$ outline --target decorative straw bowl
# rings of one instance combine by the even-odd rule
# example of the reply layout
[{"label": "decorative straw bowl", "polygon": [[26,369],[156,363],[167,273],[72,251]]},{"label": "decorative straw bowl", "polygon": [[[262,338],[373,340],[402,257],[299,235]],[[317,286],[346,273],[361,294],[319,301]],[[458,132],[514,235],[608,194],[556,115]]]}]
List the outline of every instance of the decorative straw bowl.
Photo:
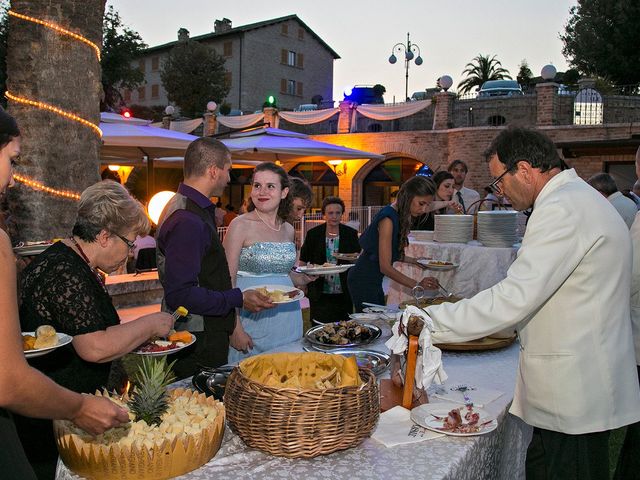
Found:
[{"label": "decorative straw bowl", "polygon": [[295,458],[308,458],[354,447],[371,434],[377,423],[380,411],[378,385],[374,374],[369,369],[359,369],[360,377],[364,383],[358,387],[353,386],[315,390],[302,390],[291,388],[275,388],[261,384],[246,377],[239,368],[235,368],[227,381],[224,398],[228,424],[235,433],[249,446],[274,455]]}]

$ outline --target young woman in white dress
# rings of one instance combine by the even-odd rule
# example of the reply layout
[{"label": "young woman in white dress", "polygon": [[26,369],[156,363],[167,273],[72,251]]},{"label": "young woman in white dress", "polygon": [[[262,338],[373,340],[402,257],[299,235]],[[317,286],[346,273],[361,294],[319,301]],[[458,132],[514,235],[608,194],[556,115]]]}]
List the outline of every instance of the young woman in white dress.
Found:
[{"label": "young woman in white dress", "polygon": [[[269,161],[257,166],[254,172],[248,212],[234,219],[231,223],[223,241],[232,280],[237,287],[243,289],[260,285],[282,285],[289,291],[295,285],[302,286],[315,278],[292,272],[296,259],[296,250],[294,242],[294,227],[286,221],[291,209],[291,202],[288,197],[289,180],[285,170]],[[299,302],[295,301],[256,313],[240,310],[238,322],[234,331],[232,344],[237,347],[230,349],[229,361],[233,362],[297,340],[302,337],[302,317]]]}]

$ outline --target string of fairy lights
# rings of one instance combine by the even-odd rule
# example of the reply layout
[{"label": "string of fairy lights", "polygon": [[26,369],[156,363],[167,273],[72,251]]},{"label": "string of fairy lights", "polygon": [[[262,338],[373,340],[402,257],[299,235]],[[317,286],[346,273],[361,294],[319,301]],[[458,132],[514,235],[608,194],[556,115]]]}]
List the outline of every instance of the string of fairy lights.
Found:
[{"label": "string of fairy lights", "polygon": [[[5,96],[10,100],[14,102],[50,112],[66,119],[80,124],[92,130],[101,138],[102,132],[99,126],[90,121],[85,119],[74,113],[44,102],[29,98],[6,91]],[[9,10],[7,14],[19,19],[37,24],[54,31],[61,35],[66,36],[87,45],[93,49],[99,62],[101,58],[100,47],[95,43],[81,35],[66,29],[54,23],[19,13]],[[13,177],[17,181],[35,190],[41,191],[58,197],[70,199],[79,200],[81,196],[76,192],[57,189],[48,186],[37,180],[21,174],[14,173]]]}]

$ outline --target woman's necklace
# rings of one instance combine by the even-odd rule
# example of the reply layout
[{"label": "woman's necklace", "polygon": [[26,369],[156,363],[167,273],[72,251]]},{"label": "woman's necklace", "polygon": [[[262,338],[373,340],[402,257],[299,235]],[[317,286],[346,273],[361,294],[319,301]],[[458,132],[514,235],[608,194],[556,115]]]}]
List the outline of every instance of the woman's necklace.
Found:
[{"label": "woman's necklace", "polygon": [[72,235],[70,239],[80,255],[89,267],[92,272],[95,276],[99,283],[102,287],[106,291],[105,281],[103,275],[95,268],[91,265],[89,260],[87,256],[79,244]]},{"label": "woman's necklace", "polygon": [[329,231],[327,228],[327,235],[331,237],[335,237],[339,235],[339,232],[334,233]]},{"label": "woman's necklace", "polygon": [[271,227],[260,215],[257,209],[256,209],[254,210],[259,219],[263,222],[262,223],[270,229],[277,232],[280,232],[282,225],[282,223],[281,222],[277,228]]}]

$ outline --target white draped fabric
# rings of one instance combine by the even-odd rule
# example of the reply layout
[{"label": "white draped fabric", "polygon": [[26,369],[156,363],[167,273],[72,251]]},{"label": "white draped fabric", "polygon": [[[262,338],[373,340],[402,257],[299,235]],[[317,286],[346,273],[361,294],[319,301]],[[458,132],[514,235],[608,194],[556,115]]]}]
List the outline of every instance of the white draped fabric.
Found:
[{"label": "white draped fabric", "polygon": [[431,100],[423,100],[421,101],[409,102],[400,104],[370,105],[358,105],[356,109],[357,113],[369,118],[380,121],[387,120],[392,120],[412,115],[430,106],[431,104]]},{"label": "white draped fabric", "polygon": [[217,117],[217,122],[226,127],[234,129],[238,129],[247,128],[261,121],[263,121],[264,117],[264,113],[257,113],[253,114],[238,116],[223,116],[221,115]]},{"label": "white draped fabric", "polygon": [[203,118],[194,119],[183,121],[172,121],[170,124],[170,130],[178,131],[184,133],[191,133],[203,123]]},{"label": "white draped fabric", "polygon": [[339,113],[339,108],[333,108],[331,109],[317,110],[313,111],[293,112],[287,112],[279,111],[278,114],[282,119],[295,124],[306,125],[317,123],[324,121]]}]

